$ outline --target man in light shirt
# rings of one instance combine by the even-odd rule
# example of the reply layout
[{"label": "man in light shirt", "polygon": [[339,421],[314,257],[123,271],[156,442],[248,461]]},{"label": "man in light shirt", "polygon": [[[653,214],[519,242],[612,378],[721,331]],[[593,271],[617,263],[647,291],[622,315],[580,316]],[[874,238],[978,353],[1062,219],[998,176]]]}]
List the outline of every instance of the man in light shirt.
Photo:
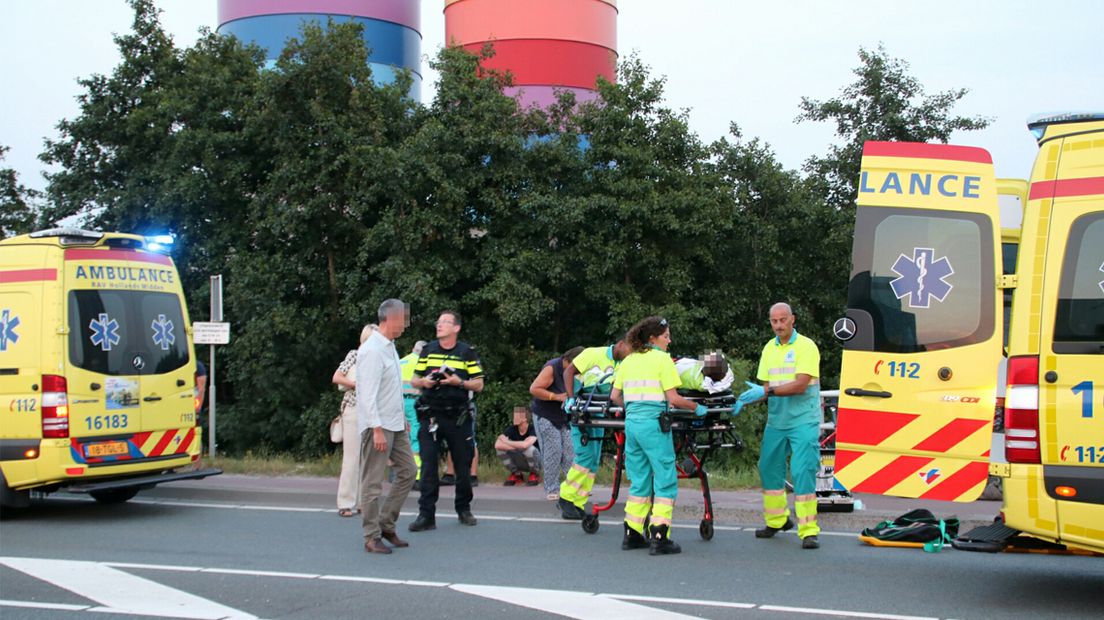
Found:
[{"label": "man in light shirt", "polygon": [[[364,545],[366,552],[388,554],[393,551],[383,540],[398,548],[410,546],[396,535],[396,522],[402,505],[413,486],[416,470],[402,399],[402,382],[400,361],[394,343],[409,323],[409,312],[406,304],[397,299],[388,299],[381,304],[378,311],[379,327],[358,349],[356,373],[358,430],[361,438],[361,494],[360,503],[363,513]],[[381,500],[382,486],[389,460],[396,476],[387,496]]]}]

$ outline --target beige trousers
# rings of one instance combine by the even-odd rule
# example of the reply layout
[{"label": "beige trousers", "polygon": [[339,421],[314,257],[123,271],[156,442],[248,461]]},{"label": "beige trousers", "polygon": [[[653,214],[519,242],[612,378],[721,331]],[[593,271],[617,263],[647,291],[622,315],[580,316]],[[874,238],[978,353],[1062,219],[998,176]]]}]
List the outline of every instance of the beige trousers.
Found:
[{"label": "beige trousers", "polygon": [[337,508],[355,510],[359,507],[360,483],[360,438],[357,428],[357,414],[355,406],[342,407],[341,417],[343,430],[342,463],[338,484],[337,501]]},{"label": "beige trousers", "polygon": [[[417,473],[408,431],[383,431],[388,447],[383,451],[376,450],[373,445],[373,429],[367,429],[361,437],[361,498],[360,505],[363,512],[363,527],[366,542],[380,537],[383,532],[394,533],[401,508],[413,485]],[[382,487],[386,475],[389,459],[395,476],[387,496],[381,499]]]}]

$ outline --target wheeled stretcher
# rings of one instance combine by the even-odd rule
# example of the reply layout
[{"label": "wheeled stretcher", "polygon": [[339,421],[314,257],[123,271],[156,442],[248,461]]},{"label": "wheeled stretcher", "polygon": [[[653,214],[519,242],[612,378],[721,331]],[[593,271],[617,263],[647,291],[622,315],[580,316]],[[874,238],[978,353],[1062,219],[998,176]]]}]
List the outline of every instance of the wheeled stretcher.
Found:
[{"label": "wheeled stretcher", "polygon": [[[702,540],[711,540],[714,533],[713,510],[705,462],[714,451],[720,449],[742,450],[744,445],[733,429],[732,416],[737,398],[730,392],[711,395],[705,393],[680,391],[681,395],[694,402],[705,405],[709,412],[704,416],[695,416],[693,411],[673,409],[663,415],[658,422],[662,428],[670,428],[674,445],[679,479],[699,479],[704,503],[704,515],[698,528]],[[614,471],[611,494],[608,502],[601,505],[593,502],[591,511],[584,515],[581,526],[585,532],[593,534],[599,529],[599,514],[612,508],[617,500],[624,470],[625,428],[624,408],[611,403],[608,393],[579,394],[570,410],[571,421],[581,432],[581,442],[585,445],[591,441],[607,441],[602,452],[613,453]]]}]

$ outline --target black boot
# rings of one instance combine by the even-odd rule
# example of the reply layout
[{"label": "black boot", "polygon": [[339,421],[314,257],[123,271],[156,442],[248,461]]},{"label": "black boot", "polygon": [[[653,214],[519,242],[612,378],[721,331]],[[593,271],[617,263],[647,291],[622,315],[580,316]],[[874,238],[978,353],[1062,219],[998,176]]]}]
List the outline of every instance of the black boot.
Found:
[{"label": "black boot", "polygon": [[621,546],[622,550],[629,550],[646,548],[650,546],[648,540],[640,533],[631,528],[626,522],[624,525],[625,530],[622,544]]},{"label": "black boot", "polygon": [[681,552],[681,547],[676,543],[670,540],[669,535],[669,527],[666,525],[654,525],[650,527],[649,547],[649,555],[660,555],[677,554]]}]

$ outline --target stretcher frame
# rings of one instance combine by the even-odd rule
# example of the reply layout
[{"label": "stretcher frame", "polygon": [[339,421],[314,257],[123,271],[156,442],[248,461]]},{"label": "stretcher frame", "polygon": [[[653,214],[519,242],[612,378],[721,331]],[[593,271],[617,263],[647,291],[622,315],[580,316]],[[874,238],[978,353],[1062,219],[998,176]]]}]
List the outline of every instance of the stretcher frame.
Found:
[{"label": "stretcher frame", "polygon": [[[737,398],[730,392],[713,395],[704,393],[680,391],[680,395],[707,408],[706,416],[696,416],[692,410],[672,409],[668,411],[675,452],[676,467],[679,479],[699,479],[704,505],[703,517],[699,525],[699,535],[704,541],[712,540],[714,533],[714,518],[712,502],[705,463],[713,452],[719,449],[730,449],[741,451],[744,447],[742,440],[735,434],[732,416]],[[590,438],[587,431],[594,429],[606,429],[612,432],[597,440],[609,442],[614,460],[614,473],[610,498],[605,504],[591,503],[592,510],[584,515],[581,525],[585,533],[592,534],[599,530],[599,514],[613,508],[618,498],[624,471],[625,427],[624,408],[611,402],[608,394],[588,393],[579,395],[570,409],[571,423],[581,431],[580,441],[584,446],[597,438]]]}]

